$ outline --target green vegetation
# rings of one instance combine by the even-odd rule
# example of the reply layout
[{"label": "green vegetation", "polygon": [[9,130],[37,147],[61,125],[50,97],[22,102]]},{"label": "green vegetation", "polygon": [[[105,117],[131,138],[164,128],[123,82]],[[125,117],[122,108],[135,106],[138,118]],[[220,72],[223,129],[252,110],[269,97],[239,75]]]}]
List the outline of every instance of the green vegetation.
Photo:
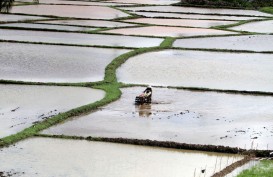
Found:
[{"label": "green vegetation", "polygon": [[260,11],[271,14],[273,14],[273,7],[264,7],[260,9]]},{"label": "green vegetation", "polygon": [[208,6],[213,7],[238,8],[246,8],[257,9],[261,7],[273,6],[273,1],[271,0],[181,0],[181,2],[175,5],[189,5]]},{"label": "green vegetation", "polygon": [[[10,12],[8,11],[12,8],[14,1],[14,0],[0,0],[0,12]],[[40,0],[35,0],[32,2],[38,3],[39,1]]]},{"label": "green vegetation", "polygon": [[250,169],[245,170],[238,175],[237,177],[272,177],[273,175],[273,161],[271,160],[264,160],[259,163],[259,164],[255,166]]}]

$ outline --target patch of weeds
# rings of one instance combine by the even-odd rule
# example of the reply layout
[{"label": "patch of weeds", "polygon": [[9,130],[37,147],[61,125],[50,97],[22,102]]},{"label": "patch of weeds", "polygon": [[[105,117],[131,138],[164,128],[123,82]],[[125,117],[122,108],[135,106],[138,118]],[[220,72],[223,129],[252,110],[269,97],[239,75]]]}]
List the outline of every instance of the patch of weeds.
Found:
[{"label": "patch of weeds", "polygon": [[273,14],[273,7],[264,7],[259,9],[261,10],[259,11],[271,14]]},{"label": "patch of weeds", "polygon": [[264,160],[262,161],[255,166],[249,169],[243,171],[236,177],[272,177],[273,175],[273,161],[271,160]]}]

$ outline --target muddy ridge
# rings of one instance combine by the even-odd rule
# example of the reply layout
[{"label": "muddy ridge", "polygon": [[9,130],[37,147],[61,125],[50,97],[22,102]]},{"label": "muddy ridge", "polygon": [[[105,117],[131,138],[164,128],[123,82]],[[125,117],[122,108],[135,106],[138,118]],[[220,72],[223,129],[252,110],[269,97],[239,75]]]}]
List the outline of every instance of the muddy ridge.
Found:
[{"label": "muddy ridge", "polygon": [[247,156],[241,160],[238,161],[228,166],[219,172],[215,173],[212,177],[223,177],[235,170],[236,168],[240,167],[249,162],[252,158],[251,156]]},{"label": "muddy ridge", "polygon": [[236,154],[240,154],[249,156],[254,157],[269,157],[270,155],[271,150],[248,150],[240,148],[235,148],[227,146],[206,145],[194,144],[180,143],[168,141],[164,141],[150,140],[146,139],[146,140],[137,139],[117,138],[94,137],[89,136],[89,137],[70,136],[58,135],[54,135],[39,134],[34,136],[43,137],[54,138],[75,139],[92,141],[111,142],[113,143],[128,144],[134,145],[149,146],[167,148],[179,149],[188,150],[194,150],[212,152],[225,153]]}]

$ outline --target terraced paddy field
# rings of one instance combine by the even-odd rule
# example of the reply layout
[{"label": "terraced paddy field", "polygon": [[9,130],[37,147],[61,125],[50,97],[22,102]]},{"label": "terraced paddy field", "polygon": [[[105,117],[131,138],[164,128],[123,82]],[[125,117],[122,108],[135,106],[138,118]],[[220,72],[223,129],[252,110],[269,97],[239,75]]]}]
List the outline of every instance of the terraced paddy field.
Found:
[{"label": "terraced paddy field", "polygon": [[0,14],[0,21],[1,23],[6,22],[22,21],[31,20],[42,20],[47,19],[49,18],[34,16],[22,15],[18,15],[4,14]]},{"label": "terraced paddy field", "polygon": [[159,45],[163,40],[159,38],[148,38],[128,36],[108,35],[77,33],[53,32],[44,31],[40,31],[18,30],[14,30],[0,29],[0,40],[8,41],[27,42],[43,43],[58,44],[78,45],[85,46],[102,46],[125,47],[133,48],[144,47],[151,47]]},{"label": "terraced paddy field", "polygon": [[271,82],[273,79],[273,54],[241,53],[213,52],[203,51],[192,51],[170,50],[164,50],[164,51],[148,53],[131,58],[128,62],[121,66],[117,71],[119,81],[132,84],[150,84],[160,86],[177,86],[203,88],[227,90],[256,91],[269,92],[273,92],[273,83]]},{"label": "terraced paddy field", "polygon": [[[125,177],[130,176],[134,177],[141,176],[147,177],[152,176],[157,176],[162,177],[170,175],[174,177],[184,176],[190,176],[194,174],[202,174],[201,169],[206,169],[206,174],[210,175],[243,158],[242,156],[216,153],[207,153],[196,151],[175,150],[163,148],[155,148],[142,146],[124,145],[112,143],[95,142],[91,142],[80,140],[66,140],[37,138],[33,138],[19,143],[11,148],[5,148],[0,151],[0,156],[3,163],[0,164],[0,168],[10,172],[20,174],[20,176],[41,176],[45,174],[52,176],[100,176],[109,177],[107,176]],[[47,153],[43,153],[46,147]],[[17,164],[13,164],[14,160],[16,160]],[[223,164],[219,164],[221,159]],[[21,156],[15,155],[20,153]],[[27,165],[25,161],[29,162]]]},{"label": "terraced paddy field", "polygon": [[273,34],[273,22],[272,20],[268,20],[266,21],[261,21],[249,23],[242,25],[231,28],[229,29],[240,31],[245,31],[261,33],[268,33],[266,34],[270,33]]},{"label": "terraced paddy field", "polygon": [[[270,160],[273,149],[273,102],[272,67],[273,55],[271,25],[273,15],[256,10],[228,9],[172,6],[179,0],[129,0],[93,1],[42,0],[38,3],[27,0],[21,0],[14,3],[11,13],[0,14],[0,173],[0,177],[20,176],[33,177],[63,176],[126,177],[170,177],[183,176],[187,177],[252,176],[272,176],[272,164]],[[135,97],[141,94],[147,85],[153,85],[152,102],[147,104],[135,104]]]},{"label": "terraced paddy field", "polygon": [[246,51],[267,52],[272,52],[273,50],[273,35],[245,35],[241,36],[219,37],[202,38],[180,39],[176,41],[175,40],[174,47],[184,48],[205,49],[223,50]]},{"label": "terraced paddy field", "polygon": [[99,100],[104,97],[104,91],[87,88],[67,87],[34,86],[6,85],[0,85],[1,90],[0,97],[0,131],[0,138],[19,132],[26,128],[45,120],[50,118],[62,112],[65,112],[71,109],[91,103]]},{"label": "terraced paddy field", "polygon": [[110,21],[94,20],[55,20],[53,21],[38,21],[37,23],[51,24],[62,25],[80,26],[85,27],[118,27],[122,27],[135,26],[137,25],[127,23],[115,22]]},{"label": "terraced paddy field", "polygon": [[73,82],[87,82],[102,81],[104,77],[104,68],[114,59],[120,55],[130,51],[129,50],[119,49],[109,49],[80,47],[64,46],[42,45],[29,44],[11,43],[0,43],[0,51],[2,54],[0,57],[0,68],[2,68],[0,72],[0,79],[21,81],[42,82],[60,82],[64,83]]},{"label": "terraced paddy field", "polygon": [[174,27],[154,26],[150,26],[148,27],[129,28],[119,29],[115,29],[107,31],[103,31],[106,33],[117,34],[127,35],[131,35],[138,36],[136,35],[147,36],[154,36],[158,37],[162,36],[169,37],[177,37],[192,36],[196,36],[215,35],[236,34],[237,33],[231,32],[218,30],[212,29],[191,28]]},{"label": "terraced paddy field", "polygon": [[53,16],[66,17],[77,18],[98,19],[112,19],[120,17],[125,17],[129,16],[127,14],[117,10],[108,7],[98,6],[82,6],[62,5],[55,5],[57,6],[51,5],[44,5],[40,4],[42,5],[21,6],[14,6],[11,12],[14,13],[29,14],[36,15]]},{"label": "terraced paddy field", "polygon": [[[220,15],[222,16],[214,15],[210,15],[186,14],[177,13],[159,12],[147,12],[137,11],[133,11],[133,13],[141,16],[148,17],[157,18],[180,19],[204,19],[221,20],[238,20],[236,21],[244,20],[248,20],[261,19],[261,17],[243,16],[234,16]],[[132,12],[131,10],[130,12]]]},{"label": "terraced paddy field", "polygon": [[55,25],[42,24],[24,23],[9,23],[7,24],[0,24],[0,28],[3,27],[15,28],[32,29],[44,29],[48,30],[65,31],[89,31],[96,30],[96,28],[77,27],[73,26]]},{"label": "terraced paddy field", "polygon": [[117,138],[119,137],[133,139],[147,139],[161,141],[172,141],[191,144],[209,144],[245,148],[249,149],[258,145],[258,149],[267,149],[267,147],[273,148],[273,124],[271,120],[273,114],[272,109],[273,98],[270,96],[251,96],[232,94],[204,92],[195,92],[172,89],[154,89],[154,92],[152,105],[145,105],[133,106],[132,101],[137,93],[141,92],[145,88],[128,88],[130,89],[123,89],[122,99],[102,108],[94,113],[80,117],[76,117],[66,122],[46,130],[41,133],[56,135],[81,136],[86,137],[90,136],[95,137],[106,137]]},{"label": "terraced paddy field", "polygon": [[272,15],[265,13],[260,12],[252,10],[245,10],[231,9],[227,9],[207,8],[203,8],[191,7],[187,7],[167,6],[147,6],[145,7],[124,7],[123,9],[135,11],[154,12],[164,12],[179,13],[183,13],[188,14],[186,13],[195,14],[215,15],[229,15],[248,16],[257,16],[268,17],[272,17]]},{"label": "terraced paddy field", "polygon": [[143,18],[137,18],[139,19],[127,20],[125,21],[128,22],[139,23],[150,24],[166,26],[171,26],[190,27],[202,27],[207,28],[215,26],[226,25],[232,24],[236,22],[232,21],[226,21],[208,20],[193,20],[183,19],[185,20],[179,19],[161,19]]}]

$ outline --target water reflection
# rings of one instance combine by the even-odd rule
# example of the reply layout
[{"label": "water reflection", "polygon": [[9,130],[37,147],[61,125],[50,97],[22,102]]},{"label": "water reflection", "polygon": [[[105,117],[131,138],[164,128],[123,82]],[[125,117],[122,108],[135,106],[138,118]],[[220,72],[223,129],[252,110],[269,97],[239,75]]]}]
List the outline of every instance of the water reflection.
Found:
[{"label": "water reflection", "polygon": [[149,117],[152,113],[152,109],[151,111],[152,105],[150,104],[142,104],[140,105],[136,105],[135,108],[136,112],[140,113],[139,114],[139,117]]}]

